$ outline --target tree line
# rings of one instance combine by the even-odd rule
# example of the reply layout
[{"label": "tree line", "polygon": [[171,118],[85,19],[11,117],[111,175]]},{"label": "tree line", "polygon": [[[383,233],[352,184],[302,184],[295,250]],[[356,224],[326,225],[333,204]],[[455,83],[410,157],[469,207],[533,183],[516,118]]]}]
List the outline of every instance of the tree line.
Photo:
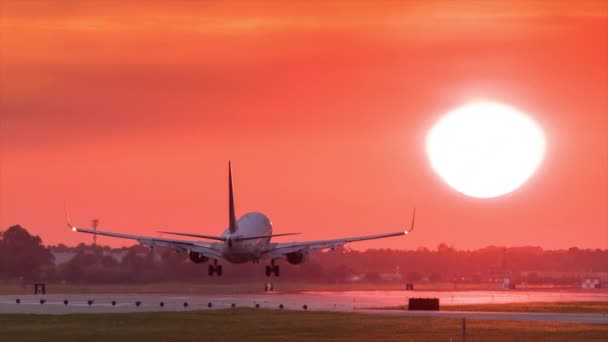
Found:
[{"label": "tree line", "polygon": [[[576,282],[589,274],[600,272],[608,273],[608,250],[571,248],[566,250],[544,250],[539,247],[507,247],[492,246],[475,250],[459,250],[441,243],[436,249],[422,248],[406,250],[375,249],[363,251],[357,251],[341,248],[331,251],[311,253],[306,261],[299,265],[291,265],[281,260],[281,278],[287,280],[318,282],[379,281],[482,282],[493,278],[508,277],[531,283],[549,280],[553,282]],[[108,283],[132,283],[189,281],[204,282],[265,281],[264,263],[235,265],[220,261],[224,267],[224,275],[220,278],[210,278],[207,274],[207,264],[193,264],[186,254],[160,248],[152,249],[138,245],[120,248],[82,244],[72,247],[62,245],[45,247],[40,237],[32,235],[21,226],[16,225],[0,232],[0,281],[30,281],[83,283],[87,282]],[[54,255],[68,255],[67,262],[57,263]]]}]

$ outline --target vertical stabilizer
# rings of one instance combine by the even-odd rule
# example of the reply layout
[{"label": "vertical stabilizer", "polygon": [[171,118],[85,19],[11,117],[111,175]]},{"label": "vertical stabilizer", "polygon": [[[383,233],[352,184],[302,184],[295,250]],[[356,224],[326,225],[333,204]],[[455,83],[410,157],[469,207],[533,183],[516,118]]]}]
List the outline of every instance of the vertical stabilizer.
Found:
[{"label": "vertical stabilizer", "polygon": [[236,223],[236,219],[234,203],[233,186],[231,168],[231,163],[229,160],[229,230],[231,233],[235,233],[237,229]]}]

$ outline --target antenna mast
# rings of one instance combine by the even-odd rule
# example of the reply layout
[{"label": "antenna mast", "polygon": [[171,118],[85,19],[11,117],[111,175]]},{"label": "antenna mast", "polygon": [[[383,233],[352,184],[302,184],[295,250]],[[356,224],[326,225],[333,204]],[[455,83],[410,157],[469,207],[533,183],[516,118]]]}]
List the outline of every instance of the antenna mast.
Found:
[{"label": "antenna mast", "polygon": [[96,240],[97,236],[96,231],[99,221],[98,219],[93,219],[92,222],[92,227],[95,233],[94,235],[93,233],[93,246],[96,246]]}]

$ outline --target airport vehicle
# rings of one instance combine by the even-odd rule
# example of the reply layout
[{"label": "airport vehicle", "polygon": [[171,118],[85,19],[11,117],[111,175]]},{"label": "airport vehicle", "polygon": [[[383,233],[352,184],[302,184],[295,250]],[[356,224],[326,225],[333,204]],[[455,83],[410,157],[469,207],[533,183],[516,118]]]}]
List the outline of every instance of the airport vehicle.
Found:
[{"label": "airport vehicle", "polygon": [[264,214],[257,212],[246,213],[237,220],[235,211],[231,165],[229,161],[229,227],[219,236],[163,231],[162,233],[200,239],[213,240],[217,242],[208,242],[197,240],[174,239],[134,235],[80,228],[71,224],[66,209],[66,220],[68,225],[73,231],[77,232],[135,240],[141,244],[151,247],[160,247],[172,249],[180,252],[185,251],[193,263],[199,264],[213,260],[208,267],[208,274],[221,276],[223,272],[222,266],[218,261],[222,259],[232,263],[244,263],[248,262],[259,263],[261,259],[270,261],[265,268],[265,272],[268,277],[272,275],[279,276],[280,272],[279,266],[274,262],[278,259],[285,258],[289,264],[299,264],[304,262],[309,252],[317,250],[333,249],[352,242],[385,238],[406,235],[413,230],[415,218],[415,208],[412,218],[411,226],[408,230],[375,235],[326,240],[300,242],[274,243],[269,242],[274,237],[294,235],[299,233],[273,234],[271,221]]}]

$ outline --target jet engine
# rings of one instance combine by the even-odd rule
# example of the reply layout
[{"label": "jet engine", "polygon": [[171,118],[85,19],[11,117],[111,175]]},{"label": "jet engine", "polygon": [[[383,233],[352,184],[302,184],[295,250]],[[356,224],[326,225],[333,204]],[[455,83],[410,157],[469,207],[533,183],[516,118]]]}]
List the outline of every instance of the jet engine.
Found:
[{"label": "jet engine", "polygon": [[294,252],[286,254],[286,258],[289,263],[292,264],[300,264],[305,261],[306,257],[306,254],[301,252]]},{"label": "jet engine", "polygon": [[189,258],[194,264],[198,264],[206,262],[210,259],[209,258],[200,253],[190,251],[188,254]]}]

